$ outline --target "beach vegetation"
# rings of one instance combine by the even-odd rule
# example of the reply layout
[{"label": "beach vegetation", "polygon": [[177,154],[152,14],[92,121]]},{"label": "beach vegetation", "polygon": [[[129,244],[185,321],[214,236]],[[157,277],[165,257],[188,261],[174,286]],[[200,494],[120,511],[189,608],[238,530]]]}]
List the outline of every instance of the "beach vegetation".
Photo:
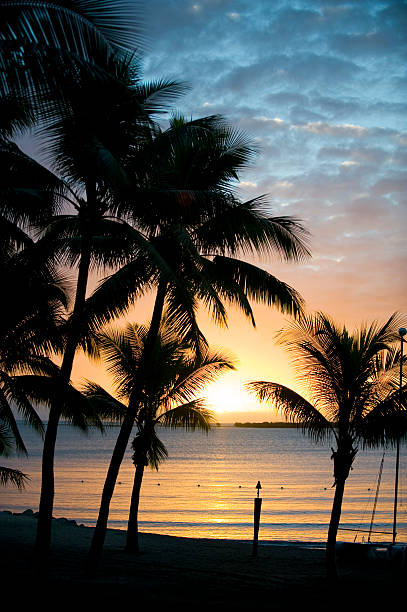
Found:
[{"label": "beach vegetation", "polygon": [[332,454],[335,491],[328,532],[326,554],[327,576],[331,579],[337,579],[337,571],[335,550],[345,485],[359,448],[375,447],[390,445],[407,436],[407,396],[404,372],[401,390],[399,382],[399,375],[401,355],[398,331],[400,317],[395,313],[383,324],[375,322],[352,332],[338,325],[327,315],[319,312],[292,322],[278,334],[277,340],[292,355],[299,382],[304,388],[305,396],[277,382],[254,381],[247,384],[248,390],[256,395],[259,401],[268,403],[284,414],[286,418],[301,425],[306,433],[316,442],[334,440]]},{"label": "beach vegetation", "polygon": [[[163,81],[147,85],[136,79],[137,70],[125,63],[114,75],[112,66],[108,66],[99,80],[96,75],[84,72],[70,89],[69,102],[58,119],[54,115],[46,128],[42,127],[43,147],[55,172],[50,171],[24,154],[11,141],[3,139],[2,160],[4,175],[2,210],[14,219],[22,218],[30,222],[32,232],[43,231],[36,243],[36,252],[41,253],[43,260],[62,268],[77,267],[78,273],[69,317],[64,330],[64,344],[59,375],[61,388],[69,384],[76,350],[80,345],[91,353],[94,348],[91,335],[85,333],[85,308],[90,270],[122,264],[131,251],[132,255],[147,243],[142,236],[117,215],[118,191],[127,189],[126,174],[121,164],[124,153],[128,151],[130,141],[134,148],[141,145],[145,129],[151,122],[150,111],[162,109],[167,94],[171,99],[178,91],[177,86]],[[50,544],[54,483],[53,464],[58,423],[63,409],[54,394],[54,403],[50,410],[44,441],[42,481],[38,526],[37,549],[39,554],[46,555]],[[113,309],[104,304],[107,314]],[[8,98],[8,108],[14,108]],[[103,91],[109,91],[111,95],[104,95]]]},{"label": "beach vegetation", "polygon": [[[167,449],[159,437],[159,427],[182,428],[188,431],[200,430],[207,433],[215,422],[214,414],[206,408],[205,400],[197,395],[211,382],[224,371],[234,369],[232,358],[224,352],[207,349],[204,353],[194,353],[189,346],[172,328],[165,316],[161,322],[159,331],[152,349],[149,370],[145,371],[141,397],[135,421],[137,432],[132,443],[135,470],[126,540],[126,552],[139,552],[138,529],[138,514],[140,494],[145,466],[158,470],[160,463],[168,457]],[[123,415],[130,408],[135,397],[133,393],[138,383],[140,361],[143,357],[144,347],[147,340],[149,325],[128,324],[124,329],[102,333],[99,338],[100,346],[108,371],[113,376],[118,400],[97,384],[89,383],[85,390],[85,394],[98,412],[112,408]]]},{"label": "beach vegetation", "polygon": [[[174,115],[167,130],[158,125],[157,118],[165,114],[186,86],[167,79],[143,84],[134,35],[138,36],[137,12],[131,2],[62,2],[0,2],[0,48],[2,101],[11,109],[19,109],[13,123],[21,128],[34,127],[44,166],[35,163],[7,141],[3,148],[15,158],[3,158],[3,176],[12,176],[17,190],[12,191],[5,184],[7,199],[1,198],[2,210],[12,205],[14,216],[38,215],[29,221],[44,262],[59,268],[77,270],[66,323],[58,377],[59,389],[68,388],[76,352],[80,348],[97,357],[96,334],[115,317],[124,315],[136,299],[150,290],[156,291],[153,313],[139,367],[138,384],[132,409],[124,416],[106,480],[90,558],[99,559],[114,485],[142,399],[142,383],[151,358],[164,310],[179,335],[198,354],[204,354],[208,346],[197,322],[198,306],[203,303],[217,324],[227,325],[227,308],[234,305],[255,325],[251,301],[276,306],[283,312],[297,316],[302,311],[302,299],[293,288],[246,260],[256,255],[277,256],[286,261],[300,261],[308,258],[307,233],[297,218],[272,216],[265,196],[242,202],[234,191],[241,171],[252,163],[256,149],[252,141],[217,115],[187,122],[181,115]],[[50,550],[54,482],[54,460],[57,431],[64,404],[62,394],[54,393],[45,434],[36,551],[43,558]],[[90,273],[111,275],[89,296]]]},{"label": "beach vegetation", "polygon": [[115,295],[115,314],[122,314],[136,298],[140,279],[146,284],[146,273],[150,274],[149,285],[155,292],[153,312],[139,365],[138,383],[134,390],[134,400],[122,423],[105,482],[98,519],[89,555],[89,568],[97,565],[101,556],[111,500],[119,471],[141,403],[144,375],[150,368],[150,361],[164,311],[173,328],[197,354],[206,350],[206,341],[197,322],[198,307],[201,303],[209,312],[216,325],[227,325],[227,307],[235,306],[255,325],[251,302],[266,303],[296,317],[302,310],[302,299],[294,289],[268,272],[244,259],[259,254],[270,256],[277,255],[288,261],[300,261],[308,257],[307,233],[299,221],[289,217],[278,217],[271,215],[264,196],[243,203],[236,195],[233,182],[238,180],[239,174],[253,159],[255,148],[247,136],[228,124],[222,117],[214,116],[188,121],[177,114],[167,130],[155,129],[150,145],[130,162],[139,187],[135,193],[144,204],[129,207],[128,212],[135,227],[141,229],[153,250],[140,251],[135,258],[107,279],[95,292],[89,301],[89,318],[93,307],[99,314],[95,319],[102,322],[105,311],[97,305],[100,298],[104,304],[104,292]]},{"label": "beach vegetation", "polygon": [[[76,350],[81,347],[93,356],[95,345],[87,327],[86,303],[90,272],[119,266],[146,244],[144,238],[127,223],[125,218],[118,213],[119,194],[128,188],[127,176],[121,161],[129,146],[128,134],[134,147],[139,146],[146,126],[151,120],[147,109],[149,96],[156,98],[155,108],[162,103],[167,92],[171,97],[171,85],[160,83],[148,87],[133,81],[133,86],[111,74],[110,78],[104,78],[100,81],[87,78],[71,90],[71,112],[48,126],[45,135],[48,152],[58,172],[64,179],[66,199],[72,208],[51,218],[44,231],[41,244],[60,264],[78,268],[75,293],[68,324],[60,374],[62,387],[70,380]],[[52,506],[53,457],[58,424],[61,414],[61,407],[55,402],[50,411],[44,445],[43,476],[38,524],[37,548],[40,555],[49,549]],[[102,305],[104,321],[109,320],[109,314],[113,312],[114,293]]]},{"label": "beach vegetation", "polygon": [[[44,427],[35,407],[26,391],[24,384],[28,376],[43,376],[56,367],[49,358],[49,354],[61,350],[63,343],[63,339],[61,327],[67,302],[67,296],[62,278],[52,267],[44,265],[35,244],[24,231],[6,214],[0,215],[1,234],[0,267],[3,282],[7,288],[7,297],[1,300],[0,311],[0,455],[7,457],[14,453],[27,455],[27,449],[19,430],[16,414],[41,435],[44,435]],[[22,489],[27,481],[27,476],[18,470],[2,467],[0,471],[0,482],[4,484],[11,483]]]},{"label": "beach vegetation", "polygon": [[100,63],[115,57],[123,59],[143,46],[144,39],[137,2],[126,3],[119,0],[41,0],[34,2],[26,0],[16,2],[0,1],[0,95],[5,96],[12,94],[25,99],[36,110],[46,107],[50,100],[58,99],[59,103],[63,103],[67,82],[79,71],[101,72]]}]

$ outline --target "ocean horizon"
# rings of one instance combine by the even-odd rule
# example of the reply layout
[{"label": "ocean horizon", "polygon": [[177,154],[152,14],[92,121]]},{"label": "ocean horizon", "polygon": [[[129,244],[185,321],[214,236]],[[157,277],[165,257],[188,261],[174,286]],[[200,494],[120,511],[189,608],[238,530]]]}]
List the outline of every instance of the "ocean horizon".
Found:
[{"label": "ocean horizon", "polygon": [[[261,483],[262,508],[259,536],[261,542],[320,543],[326,541],[333,496],[333,464],[331,460],[331,445],[327,443],[316,445],[299,429],[281,428],[240,428],[228,423],[215,428],[208,434],[161,428],[158,434],[168,449],[169,457],[160,467],[159,472],[146,469],[141,492],[139,527],[141,532],[189,537],[249,540],[253,538],[253,509],[257,481]],[[60,423],[55,460],[55,493],[54,516],[69,518],[87,526],[95,526],[105,476],[118,431],[117,426],[108,427],[104,436],[93,430],[86,436],[66,423]],[[345,489],[341,526],[338,539],[344,541],[367,541],[372,516],[379,470],[383,454],[383,449],[359,450]],[[21,424],[21,431],[29,453],[28,457],[2,458],[2,464],[20,469],[31,477],[26,489],[18,491],[10,486],[2,488],[0,509],[21,512],[27,509],[38,510],[40,488],[42,440],[28,427]],[[382,476],[371,540],[378,542],[392,541],[395,449],[386,449]],[[129,447],[122,465],[111,506],[108,528],[126,529],[134,470]],[[407,447],[403,444],[401,448],[399,501],[397,529],[399,542],[407,542],[407,513],[405,479],[407,460]]]}]

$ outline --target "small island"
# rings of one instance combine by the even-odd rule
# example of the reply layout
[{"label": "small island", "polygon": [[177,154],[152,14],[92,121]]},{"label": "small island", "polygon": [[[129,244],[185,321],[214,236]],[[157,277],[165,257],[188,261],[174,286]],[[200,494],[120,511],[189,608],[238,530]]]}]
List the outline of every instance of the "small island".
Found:
[{"label": "small island", "polygon": [[234,427],[251,428],[298,428],[302,426],[298,423],[286,422],[270,422],[264,421],[266,422],[238,422],[234,423]]}]

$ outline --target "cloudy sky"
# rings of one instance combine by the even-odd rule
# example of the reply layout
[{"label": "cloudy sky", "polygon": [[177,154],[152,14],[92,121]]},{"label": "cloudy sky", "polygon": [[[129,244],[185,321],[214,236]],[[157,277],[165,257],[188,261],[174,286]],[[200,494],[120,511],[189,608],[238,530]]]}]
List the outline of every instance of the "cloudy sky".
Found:
[{"label": "cloudy sky", "polygon": [[[309,310],[323,310],[351,328],[364,321],[383,320],[396,310],[407,313],[406,287],[407,187],[407,101],[407,3],[399,0],[296,0],[151,0],[145,3],[145,30],[147,45],[144,54],[144,73],[146,80],[168,76],[189,83],[189,93],[181,98],[176,109],[193,118],[219,113],[254,139],[260,151],[252,167],[243,174],[237,188],[242,200],[267,193],[272,213],[300,218],[311,234],[312,259],[303,265],[268,261],[257,262],[283,280],[293,285],[303,295]],[[249,379],[275,380],[295,387],[294,372],[283,350],[274,346],[274,333],[284,325],[284,317],[268,308],[256,307],[257,330],[253,330],[241,316],[231,312],[229,330],[219,330],[203,318],[201,324],[210,342],[232,350],[239,360],[239,371],[226,377],[212,388],[211,401],[229,411],[248,409],[247,420],[257,417],[255,404],[244,398],[239,385]],[[234,420],[237,415],[230,411],[219,420]]]}]

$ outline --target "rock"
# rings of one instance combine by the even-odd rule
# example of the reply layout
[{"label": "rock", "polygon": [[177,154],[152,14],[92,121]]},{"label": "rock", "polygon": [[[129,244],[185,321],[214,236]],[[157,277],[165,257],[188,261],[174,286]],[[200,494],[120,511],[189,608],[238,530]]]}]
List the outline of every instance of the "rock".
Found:
[{"label": "rock", "polygon": [[75,526],[77,526],[77,524],[75,520],[64,518],[66,517],[60,517],[54,520],[57,520],[55,521],[66,523],[64,524],[69,524]]}]

